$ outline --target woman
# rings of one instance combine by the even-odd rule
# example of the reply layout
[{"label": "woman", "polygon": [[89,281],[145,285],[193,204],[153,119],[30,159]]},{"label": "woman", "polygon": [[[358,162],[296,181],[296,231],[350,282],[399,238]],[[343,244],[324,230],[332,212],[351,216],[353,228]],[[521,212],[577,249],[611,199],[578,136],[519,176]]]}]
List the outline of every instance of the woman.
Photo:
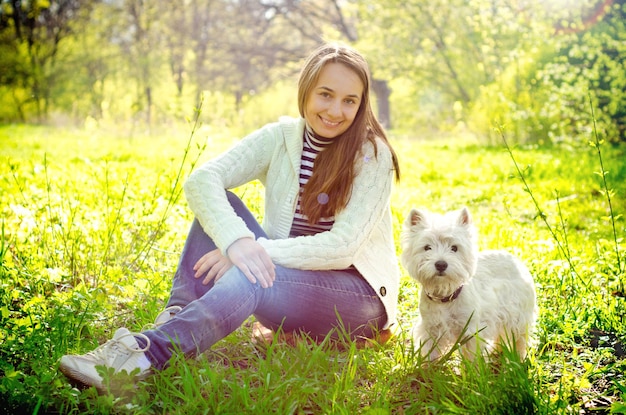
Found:
[{"label": "woman", "polygon": [[[236,329],[252,315],[265,327],[286,331],[303,331],[314,337],[327,335],[339,327],[353,338],[370,337],[377,331],[389,328],[395,323],[400,276],[395,251],[389,202],[394,175],[399,180],[399,168],[397,158],[371,108],[369,95],[370,81],[367,63],[357,51],[344,45],[326,44],[317,49],[306,61],[299,79],[298,102],[301,118],[283,118],[247,136],[230,150],[193,172],[183,187],[195,219],[183,250],[166,310],[157,316],[154,329],[135,334],[121,327],[111,340],[85,356],[67,355],[61,359],[60,370],[70,378],[102,389],[102,380],[94,367],[101,365],[130,372],[139,368],[139,378],[165,366],[176,350],[195,357]],[[265,209],[262,227],[239,199],[228,190],[257,179],[265,185]]]}]

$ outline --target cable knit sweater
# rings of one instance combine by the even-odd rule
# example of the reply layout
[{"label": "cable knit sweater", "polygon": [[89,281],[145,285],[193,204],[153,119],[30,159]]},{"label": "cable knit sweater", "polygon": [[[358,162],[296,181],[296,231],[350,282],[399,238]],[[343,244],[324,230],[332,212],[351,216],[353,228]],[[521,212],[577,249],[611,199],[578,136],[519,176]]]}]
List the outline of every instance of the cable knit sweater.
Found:
[{"label": "cable knit sweater", "polygon": [[346,207],[335,215],[335,222],[331,230],[313,235],[288,238],[296,206],[299,189],[298,177],[303,146],[304,119],[284,117],[276,123],[269,124],[247,136],[222,155],[204,164],[192,173],[184,185],[185,194],[191,209],[207,234],[211,236],[219,249],[225,254],[228,247],[237,239],[255,236],[234,212],[226,198],[224,189],[232,189],[258,178],[265,187],[265,210],[262,225],[269,237],[257,239],[276,264],[289,268],[319,270],[344,269],[353,264],[373,288],[385,306],[388,318],[385,328],[389,328],[396,320],[400,275],[395,250],[389,201],[393,180],[392,156],[387,146],[379,139],[376,152],[370,142],[365,145],[359,158],[350,199]]}]

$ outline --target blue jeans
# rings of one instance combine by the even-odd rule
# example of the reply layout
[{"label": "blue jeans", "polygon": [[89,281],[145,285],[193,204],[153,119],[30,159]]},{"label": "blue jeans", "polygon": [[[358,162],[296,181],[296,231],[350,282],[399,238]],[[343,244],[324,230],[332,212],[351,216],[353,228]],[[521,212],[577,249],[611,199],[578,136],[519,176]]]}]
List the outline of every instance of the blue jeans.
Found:
[{"label": "blue jeans", "polygon": [[[201,227],[198,221],[194,220],[185,244],[174,279],[168,306],[179,306],[183,309],[172,319],[157,329],[144,332],[151,342],[147,355],[154,367],[163,368],[176,349],[191,357],[201,353],[242,325],[250,316],[254,316],[260,323],[269,328],[275,330],[281,327],[286,332],[298,330],[305,332],[314,337],[323,337],[339,327],[353,338],[360,336],[370,337],[386,323],[387,318],[384,306],[372,288],[355,269],[319,271],[292,269],[276,265],[276,278],[272,287],[264,289],[257,283],[253,285],[237,267],[232,267],[216,283],[202,284],[202,278],[194,278],[193,266],[201,256],[217,247]],[[257,221],[240,199],[231,192],[227,192],[228,198],[235,211],[246,223],[249,229],[258,237],[267,236]],[[139,340],[140,346],[144,347],[143,341]]]}]

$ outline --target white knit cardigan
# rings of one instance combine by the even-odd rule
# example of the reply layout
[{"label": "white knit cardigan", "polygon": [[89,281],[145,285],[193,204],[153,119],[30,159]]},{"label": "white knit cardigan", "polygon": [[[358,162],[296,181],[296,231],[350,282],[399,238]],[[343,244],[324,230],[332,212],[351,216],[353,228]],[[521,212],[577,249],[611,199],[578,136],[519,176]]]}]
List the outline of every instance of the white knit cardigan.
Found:
[{"label": "white knit cardigan", "polygon": [[395,252],[390,207],[390,197],[394,176],[391,152],[382,141],[378,139],[376,155],[372,143],[365,144],[359,158],[350,199],[346,207],[335,215],[335,221],[331,230],[313,235],[288,238],[296,206],[299,189],[299,174],[305,122],[302,118],[282,117],[278,122],[269,124],[247,136],[222,155],[204,164],[192,173],[184,185],[185,194],[191,209],[207,234],[211,236],[219,249],[225,254],[228,247],[237,239],[254,236],[228,203],[224,191],[257,179],[265,186],[265,209],[262,225],[269,237],[257,239],[276,264],[291,268],[317,270],[346,269],[353,264],[373,288],[385,306],[388,318],[385,328],[389,328],[396,320],[400,273]]}]

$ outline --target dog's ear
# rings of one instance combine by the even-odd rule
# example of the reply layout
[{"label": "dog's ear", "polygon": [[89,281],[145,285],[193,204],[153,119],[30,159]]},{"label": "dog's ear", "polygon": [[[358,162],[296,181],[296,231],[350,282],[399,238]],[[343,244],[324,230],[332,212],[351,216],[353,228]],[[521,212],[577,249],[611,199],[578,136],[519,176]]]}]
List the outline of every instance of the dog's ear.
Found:
[{"label": "dog's ear", "polygon": [[461,225],[471,225],[472,223],[472,219],[469,211],[467,207],[463,207],[460,211],[459,215],[458,222]]},{"label": "dog's ear", "polygon": [[413,208],[415,209],[412,209],[407,217],[405,222],[405,226],[409,227],[409,228],[416,225],[423,225],[426,223],[426,219],[427,215],[426,213],[420,210]]}]

